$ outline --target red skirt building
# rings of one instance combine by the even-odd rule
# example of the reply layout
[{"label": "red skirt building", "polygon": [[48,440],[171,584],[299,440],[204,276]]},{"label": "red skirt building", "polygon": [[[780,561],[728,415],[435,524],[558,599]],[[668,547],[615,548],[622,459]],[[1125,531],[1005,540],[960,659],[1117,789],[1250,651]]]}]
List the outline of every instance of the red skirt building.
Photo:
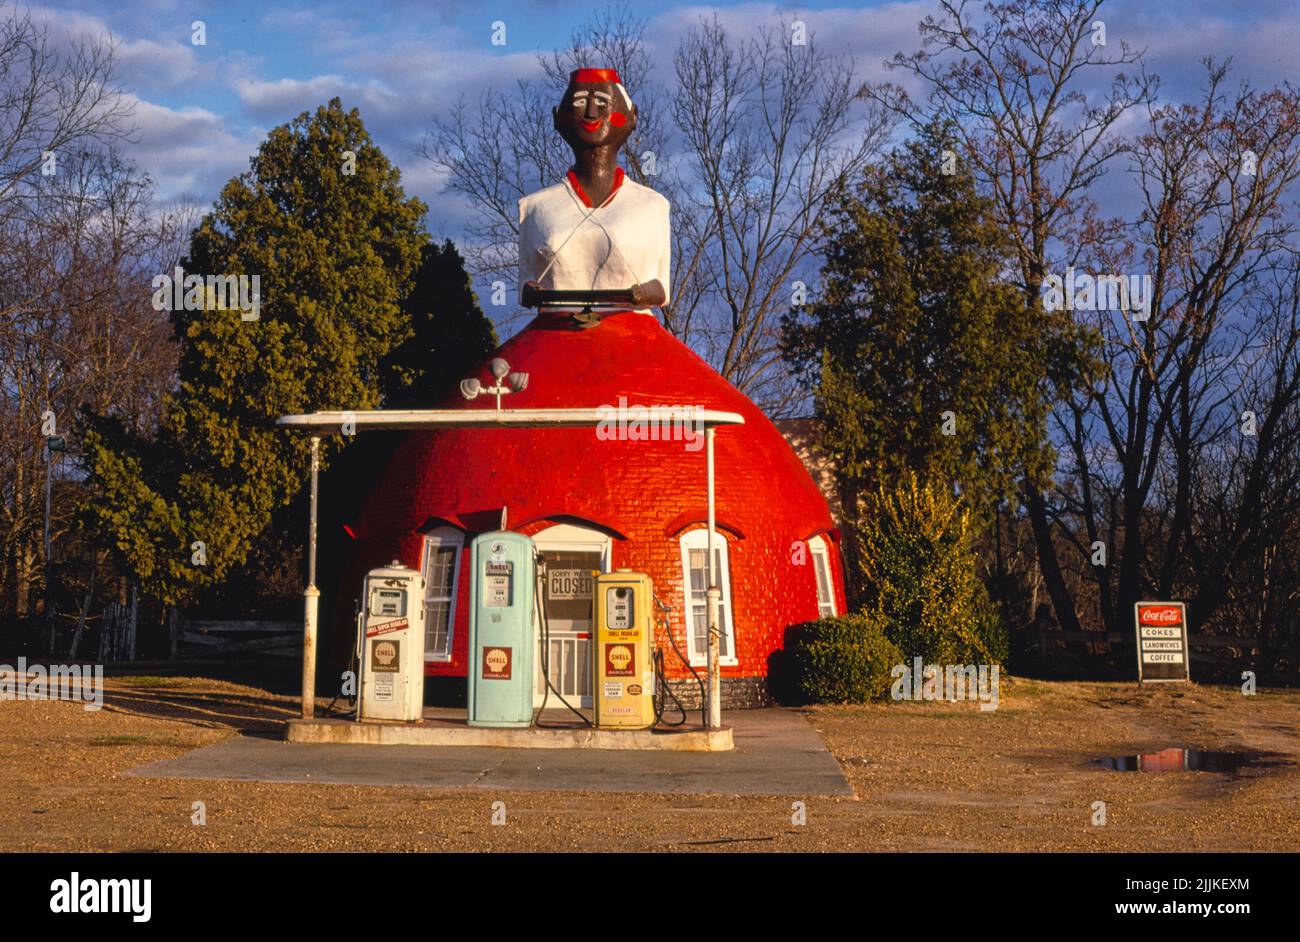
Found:
[{"label": "red skirt building", "polygon": [[[703,673],[705,662],[706,459],[702,440],[604,440],[595,429],[474,428],[409,432],[377,480],[356,521],[361,538],[343,574],[339,623],[347,623],[355,600],[346,588],[360,585],[365,571],[396,559],[423,572],[426,582],[426,674],[431,677],[465,678],[469,592],[469,541],[480,532],[498,529],[504,508],[508,528],[531,536],[547,559],[551,679],[572,703],[589,703],[590,586],[582,578],[592,570],[629,569],[649,574],[659,598],[671,606],[670,628],[682,653]],[[789,625],[844,611],[844,587],[837,532],[823,495],[790,445],[763,412],[647,314],[621,311],[581,330],[564,314],[542,314],[497,352],[513,369],[531,374],[527,388],[505,398],[510,409],[687,406],[740,413],[746,424],[720,427],[715,439],[717,563],[722,594],[720,663],[724,707],[765,704],[769,664]],[[669,649],[665,652],[666,673],[676,690],[697,692],[689,671]],[[494,409],[490,396],[469,402],[456,395],[434,405],[440,408]],[[485,365],[474,376],[491,383]]]}]

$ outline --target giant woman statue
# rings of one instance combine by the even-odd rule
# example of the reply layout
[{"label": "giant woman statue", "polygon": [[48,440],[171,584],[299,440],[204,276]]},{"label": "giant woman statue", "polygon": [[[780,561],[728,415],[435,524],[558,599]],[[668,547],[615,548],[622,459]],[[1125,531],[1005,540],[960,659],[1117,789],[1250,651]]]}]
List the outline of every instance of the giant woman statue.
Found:
[{"label": "giant woman statue", "polygon": [[544,296],[551,291],[629,291],[630,307],[643,313],[668,302],[670,251],[669,201],[656,192],[629,179],[617,164],[618,152],[637,126],[637,111],[614,69],[583,68],[572,72],[563,99],[553,111],[554,128],[571,148],[575,159],[564,180],[520,199],[519,252],[521,303],[541,310],[579,312],[584,305],[551,303]]},{"label": "giant woman statue", "polygon": [[[617,163],[618,153],[637,125],[637,111],[613,69],[575,70],[553,115],[554,127],[574,152],[565,178],[519,201],[520,300],[539,314],[491,355],[532,376],[511,395],[499,427],[433,427],[412,431],[388,463],[357,516],[355,554],[344,585],[359,586],[366,572],[395,558],[425,573],[430,592],[425,671],[463,692],[467,676],[483,667],[468,649],[470,539],[498,527],[503,514],[541,550],[571,568],[628,569],[646,574],[670,607],[668,631],[692,663],[703,665],[709,644],[707,578],[712,571],[720,589],[718,655],[724,701],[754,705],[765,703],[767,667],[790,627],[845,608],[837,529],[818,486],[782,434],[752,402],[649,313],[670,300],[669,203],[659,194],[628,179]],[[592,664],[591,600],[542,594],[555,639],[572,652],[549,663]],[[601,438],[593,428],[535,424],[547,411],[614,410],[627,418],[627,434]],[[686,423],[655,424],[645,418],[657,406],[668,416],[708,409],[736,420],[709,437],[684,435]],[[568,694],[590,696],[588,670],[573,668],[556,685]],[[693,668],[671,657],[665,667],[669,683],[695,689]],[[713,559],[707,563],[709,468],[714,470],[716,512]],[[469,403],[453,391],[436,404],[443,409],[494,409],[492,402]],[[353,617],[353,596],[340,592],[339,622],[345,629]],[[790,549],[798,540],[808,547],[808,565],[792,564]],[[485,361],[471,375],[492,384],[497,378]],[[344,665],[351,649],[343,632],[339,658]],[[512,416],[527,412],[533,417],[513,427]]]}]

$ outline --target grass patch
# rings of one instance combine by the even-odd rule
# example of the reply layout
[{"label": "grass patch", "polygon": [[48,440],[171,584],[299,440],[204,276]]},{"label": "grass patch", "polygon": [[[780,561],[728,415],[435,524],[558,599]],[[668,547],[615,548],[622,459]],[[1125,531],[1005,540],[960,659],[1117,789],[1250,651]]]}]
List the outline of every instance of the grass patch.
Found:
[{"label": "grass patch", "polygon": [[188,682],[188,678],[168,676],[149,676],[128,676],[113,678],[117,682],[139,688],[174,688],[186,686]]},{"label": "grass patch", "polygon": [[1040,681],[1017,678],[1007,678],[1012,682],[1007,685],[1009,691],[1018,695],[1037,696],[1044,696],[1051,692],[1050,685]]},{"label": "grass patch", "polygon": [[114,735],[91,738],[88,742],[89,745],[103,747],[132,746],[183,746],[188,744],[172,738],[163,738],[140,735]]}]

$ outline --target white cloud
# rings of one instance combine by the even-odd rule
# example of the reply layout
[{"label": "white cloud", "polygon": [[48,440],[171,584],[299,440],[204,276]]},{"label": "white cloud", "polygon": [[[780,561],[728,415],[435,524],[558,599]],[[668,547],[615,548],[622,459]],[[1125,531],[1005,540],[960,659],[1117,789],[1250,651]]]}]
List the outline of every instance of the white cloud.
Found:
[{"label": "white cloud", "polygon": [[119,52],[120,76],[127,85],[137,90],[175,90],[212,82],[218,75],[215,63],[200,61],[191,45],[177,41],[161,41],[150,39],[123,40]]},{"label": "white cloud", "polygon": [[66,50],[77,40],[85,38],[116,43],[117,78],[135,92],[181,89],[211,82],[218,76],[214,64],[201,61],[188,41],[188,32],[181,30],[179,21],[172,37],[166,39],[166,31],[159,33],[156,16],[149,16],[145,21],[154,35],[144,36],[111,29],[106,19],[83,10],[67,10],[35,5],[31,10],[33,19],[48,29],[51,39]]},{"label": "white cloud", "polygon": [[189,193],[206,202],[212,201],[228,179],[247,169],[249,158],[256,149],[258,138],[246,128],[242,132],[232,130],[227,120],[212,112],[201,108],[172,109],[136,98],[134,120],[136,128],[133,142],[124,147],[124,152],[143,167],[157,182],[160,199],[168,201]]},{"label": "white cloud", "polygon": [[349,81],[338,75],[320,75],[307,79],[285,78],[266,81],[253,78],[239,78],[231,83],[243,106],[254,116],[277,121],[285,121],[334,97],[366,98],[373,102],[389,96],[374,82],[361,85]]}]

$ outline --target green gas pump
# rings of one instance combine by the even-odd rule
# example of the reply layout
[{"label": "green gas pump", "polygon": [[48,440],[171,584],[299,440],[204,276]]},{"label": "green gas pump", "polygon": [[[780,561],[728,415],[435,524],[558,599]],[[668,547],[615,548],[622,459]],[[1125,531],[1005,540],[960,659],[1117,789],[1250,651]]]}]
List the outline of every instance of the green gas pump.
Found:
[{"label": "green gas pump", "polygon": [[517,533],[499,531],[479,535],[471,542],[472,577],[469,627],[468,724],[474,726],[499,727],[526,727],[532,725],[535,645],[534,618],[536,583],[536,548],[531,538]]}]

